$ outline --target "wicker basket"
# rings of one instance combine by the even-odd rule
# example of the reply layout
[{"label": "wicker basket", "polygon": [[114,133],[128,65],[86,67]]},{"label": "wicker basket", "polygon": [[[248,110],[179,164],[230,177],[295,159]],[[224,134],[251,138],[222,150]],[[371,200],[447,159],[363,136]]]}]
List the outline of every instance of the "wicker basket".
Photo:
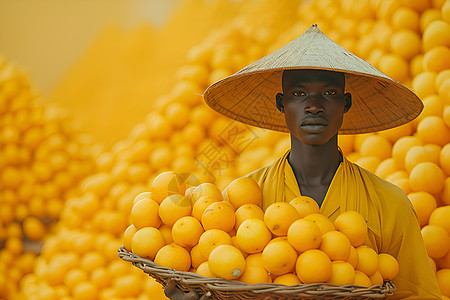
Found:
[{"label": "wicker basket", "polygon": [[273,283],[261,284],[249,284],[238,281],[204,277],[195,273],[177,271],[173,269],[159,266],[152,261],[129,252],[122,246],[118,250],[120,258],[131,263],[151,276],[160,283],[165,285],[169,279],[174,279],[177,283],[178,288],[186,292],[194,290],[200,295],[207,294],[212,299],[380,299],[393,294],[395,287],[392,283],[386,282],[382,287],[378,286],[374,286],[367,288],[351,285],[340,286],[329,284],[320,283],[312,284],[302,284],[291,286],[287,286]]}]

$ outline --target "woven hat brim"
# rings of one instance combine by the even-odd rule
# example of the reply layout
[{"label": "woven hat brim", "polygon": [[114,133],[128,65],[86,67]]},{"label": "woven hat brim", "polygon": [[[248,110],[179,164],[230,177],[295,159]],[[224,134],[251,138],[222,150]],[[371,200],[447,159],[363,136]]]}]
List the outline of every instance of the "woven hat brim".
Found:
[{"label": "woven hat brim", "polygon": [[[380,131],[392,128],[409,122],[417,117],[423,109],[422,101],[410,90],[398,83],[392,80],[344,70],[327,69],[331,71],[339,71],[344,73],[346,78],[346,92],[352,93],[352,107],[345,115],[339,134],[356,134]],[[281,80],[283,71],[289,69],[301,69],[300,68],[284,68],[260,71],[242,74],[235,74],[213,84],[205,91],[204,98],[206,102],[211,108],[228,117],[249,125],[282,132],[289,132],[285,122],[284,114],[276,108],[276,93],[282,93]],[[328,70],[324,68],[304,67],[302,69],[313,69]]]},{"label": "woven hat brim", "polygon": [[395,127],[406,123],[417,117],[423,108],[423,103],[412,91],[390,78],[367,62],[335,43],[319,30],[315,24],[299,37],[285,46],[249,65],[236,73],[209,86],[204,95],[205,102],[213,109],[222,114],[238,121],[255,126],[278,131],[288,132],[283,114],[277,110],[275,103],[277,93],[282,92],[281,83],[282,71],[290,69],[313,69],[334,71],[344,73],[346,77],[346,91],[352,94],[352,107],[344,116],[343,124],[340,131],[341,134],[353,134],[379,131]]}]

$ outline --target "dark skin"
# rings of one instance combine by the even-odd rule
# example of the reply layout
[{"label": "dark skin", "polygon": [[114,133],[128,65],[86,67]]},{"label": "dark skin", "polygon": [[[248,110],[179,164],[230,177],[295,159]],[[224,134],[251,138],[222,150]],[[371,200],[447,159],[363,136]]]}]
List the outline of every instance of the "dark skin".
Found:
[{"label": "dark skin", "polygon": [[[283,72],[282,85],[283,92],[276,95],[276,106],[285,116],[287,126],[290,132],[291,142],[291,150],[288,159],[294,173],[302,195],[312,197],[320,206],[323,202],[329,186],[339,165],[342,161],[337,142],[338,132],[342,124],[343,116],[351,107],[351,93],[344,93],[345,85],[345,76],[341,73],[319,70],[291,70]],[[169,299],[176,300],[202,300],[209,299],[205,294],[200,298],[196,292],[185,293],[176,288],[175,281],[171,280],[166,286],[164,292]]]},{"label": "dark skin", "polygon": [[351,108],[351,93],[344,93],[345,85],[345,77],[342,73],[320,70],[290,70],[283,73],[282,88],[284,92],[276,95],[277,108],[285,114],[286,123],[290,132],[291,142],[291,150],[288,159],[294,173],[302,195],[311,197],[320,205],[322,204],[330,184],[338,167],[342,160],[337,144],[338,132],[342,124],[344,114]]}]

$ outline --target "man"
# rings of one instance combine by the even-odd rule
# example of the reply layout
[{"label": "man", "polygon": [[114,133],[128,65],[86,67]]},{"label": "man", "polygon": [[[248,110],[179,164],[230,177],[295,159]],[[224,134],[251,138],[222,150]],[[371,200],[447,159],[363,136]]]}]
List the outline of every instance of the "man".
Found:
[{"label": "man", "polygon": [[[420,99],[409,90],[328,39],[314,24],[301,36],[282,48],[250,65],[233,75],[210,86],[205,93],[205,101],[216,111],[245,123],[265,128],[290,132],[291,149],[272,165],[258,170],[248,175],[259,183],[263,191],[263,209],[275,202],[288,201],[300,195],[306,195],[316,200],[322,213],[333,222],[340,213],[349,210],[358,211],[366,219],[369,231],[366,243],[379,253],[388,253],[397,258],[400,266],[399,274],[393,281],[397,289],[391,299],[440,299],[440,292],[422,240],[419,225],[411,204],[402,190],[345,159],[338,147],[338,133],[362,133],[383,130],[403,124],[415,118],[423,107]],[[173,299],[184,299],[182,294],[172,288],[167,288],[167,295]]]}]

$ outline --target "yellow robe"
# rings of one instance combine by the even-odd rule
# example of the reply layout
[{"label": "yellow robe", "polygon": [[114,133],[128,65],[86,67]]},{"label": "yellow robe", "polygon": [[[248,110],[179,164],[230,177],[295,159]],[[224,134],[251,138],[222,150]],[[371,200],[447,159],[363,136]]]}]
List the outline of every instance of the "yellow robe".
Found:
[{"label": "yellow robe", "polygon": [[[340,213],[349,210],[359,211],[366,220],[368,225],[368,238],[365,244],[369,245],[379,253],[388,253],[397,258],[400,267],[398,276],[392,281],[396,286],[396,292],[388,299],[441,299],[439,288],[425,249],[416,215],[409,200],[401,189],[352,163],[344,158],[336,172],[320,209],[322,214],[326,216],[333,222]],[[257,181],[263,190],[263,206],[264,210],[271,204],[275,202],[287,202],[301,195],[294,173],[287,159],[289,151],[270,166],[259,169],[247,175]]]}]

